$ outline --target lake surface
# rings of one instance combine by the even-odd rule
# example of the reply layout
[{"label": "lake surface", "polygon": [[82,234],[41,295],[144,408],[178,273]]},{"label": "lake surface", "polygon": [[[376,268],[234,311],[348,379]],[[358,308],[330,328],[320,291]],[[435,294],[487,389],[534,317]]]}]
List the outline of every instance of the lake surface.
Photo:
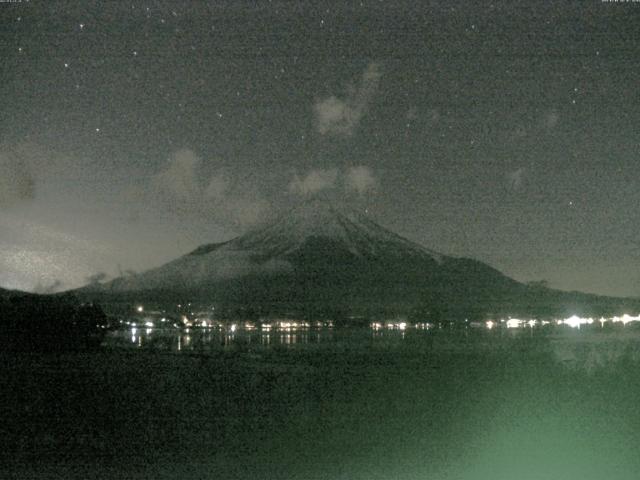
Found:
[{"label": "lake surface", "polygon": [[529,331],[356,329],[248,330],[230,328],[175,330],[129,328],[112,334],[99,352],[52,354],[1,354],[0,386],[2,411],[0,469],[8,478],[327,479],[636,479],[640,466],[640,380],[639,339],[635,329]]}]

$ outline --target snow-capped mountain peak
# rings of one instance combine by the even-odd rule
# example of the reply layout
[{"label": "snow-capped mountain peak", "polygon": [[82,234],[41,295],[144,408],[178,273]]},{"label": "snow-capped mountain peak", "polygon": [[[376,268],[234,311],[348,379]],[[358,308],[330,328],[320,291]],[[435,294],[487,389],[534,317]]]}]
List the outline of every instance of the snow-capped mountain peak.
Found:
[{"label": "snow-capped mountain peak", "polygon": [[323,262],[339,273],[347,267],[345,262],[352,265],[420,264],[434,266],[443,262],[446,257],[414,243],[387,230],[360,213],[335,206],[323,200],[313,199],[297,206],[270,224],[223,243],[203,245],[195,250],[164,265],[131,278],[116,279],[107,286],[116,290],[168,289],[190,289],[230,279],[250,276],[280,274],[316,268],[318,261]]},{"label": "snow-capped mountain peak", "polygon": [[296,250],[311,238],[328,240],[341,245],[356,256],[374,256],[383,252],[427,255],[440,262],[441,255],[403,238],[383,228],[362,214],[353,210],[337,207],[326,201],[319,199],[312,199],[297,206],[276,220],[273,224],[235,239],[232,243],[237,247],[267,251],[276,255],[285,255]]}]

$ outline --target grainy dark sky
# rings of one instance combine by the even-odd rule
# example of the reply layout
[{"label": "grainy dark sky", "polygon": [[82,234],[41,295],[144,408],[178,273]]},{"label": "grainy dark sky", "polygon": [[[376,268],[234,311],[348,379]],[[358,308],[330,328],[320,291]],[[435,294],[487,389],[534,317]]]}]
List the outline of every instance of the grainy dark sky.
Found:
[{"label": "grainy dark sky", "polygon": [[0,286],[33,290],[59,290],[82,285],[90,275],[148,269],[206,242],[225,240],[316,192],[363,211],[389,229],[443,253],[477,258],[522,281],[546,279],[554,287],[620,295],[640,295],[639,209],[640,93],[640,3],[588,1],[572,2],[294,2],[70,1],[0,2]]}]

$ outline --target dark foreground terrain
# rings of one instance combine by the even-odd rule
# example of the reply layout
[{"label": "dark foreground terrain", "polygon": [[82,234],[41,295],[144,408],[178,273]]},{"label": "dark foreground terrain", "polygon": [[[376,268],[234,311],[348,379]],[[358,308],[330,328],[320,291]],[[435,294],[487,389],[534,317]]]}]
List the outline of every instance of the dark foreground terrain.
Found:
[{"label": "dark foreground terrain", "polygon": [[640,369],[634,351],[627,349],[583,367],[579,347],[559,348],[546,338],[475,338],[408,337],[400,343],[363,342],[353,346],[343,342],[299,348],[225,349],[207,355],[103,348],[99,351],[55,354],[0,353],[0,478],[33,479],[115,478],[120,479],[534,479],[636,479],[640,466]]}]

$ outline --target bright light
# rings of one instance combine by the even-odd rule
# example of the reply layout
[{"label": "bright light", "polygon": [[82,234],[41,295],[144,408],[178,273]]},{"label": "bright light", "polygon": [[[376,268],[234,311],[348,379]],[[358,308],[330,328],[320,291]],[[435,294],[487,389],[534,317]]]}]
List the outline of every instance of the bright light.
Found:
[{"label": "bright light", "polygon": [[580,318],[574,315],[574,316],[568,318],[562,321],[562,323],[569,326],[573,328],[578,328],[581,324]]},{"label": "bright light", "polygon": [[405,330],[406,329],[406,325],[408,325],[404,322],[402,322],[398,324],[398,328],[401,330]]},{"label": "bright light", "polygon": [[232,324],[230,328],[231,332],[235,332],[237,328],[236,324]]},{"label": "bright light", "polygon": [[628,323],[636,321],[640,321],[640,315],[634,317],[627,314],[625,314],[620,317],[614,316],[612,320],[614,322],[620,322],[624,324],[622,325],[626,325]]},{"label": "bright light", "polygon": [[527,325],[532,328],[537,325],[537,320],[533,319],[532,319],[527,322]]},{"label": "bright light", "polygon": [[489,320],[485,322],[486,328],[490,330],[491,329],[495,326],[495,322]]},{"label": "bright light", "polygon": [[138,311],[136,312],[142,313],[144,311],[144,307],[142,305],[138,305],[140,306],[137,306],[136,310]]},{"label": "bright light", "polygon": [[513,328],[519,328],[523,322],[522,320],[518,319],[513,319],[511,318],[506,321],[507,327],[508,328],[512,329]]},{"label": "bright light", "polygon": [[565,319],[560,322],[571,327],[572,328],[580,328],[581,325],[588,324],[592,324],[594,319],[590,318],[584,318],[574,315],[570,317]]},{"label": "bright light", "polygon": [[146,321],[145,324],[145,326],[150,328],[154,327],[154,323],[150,321]]}]

